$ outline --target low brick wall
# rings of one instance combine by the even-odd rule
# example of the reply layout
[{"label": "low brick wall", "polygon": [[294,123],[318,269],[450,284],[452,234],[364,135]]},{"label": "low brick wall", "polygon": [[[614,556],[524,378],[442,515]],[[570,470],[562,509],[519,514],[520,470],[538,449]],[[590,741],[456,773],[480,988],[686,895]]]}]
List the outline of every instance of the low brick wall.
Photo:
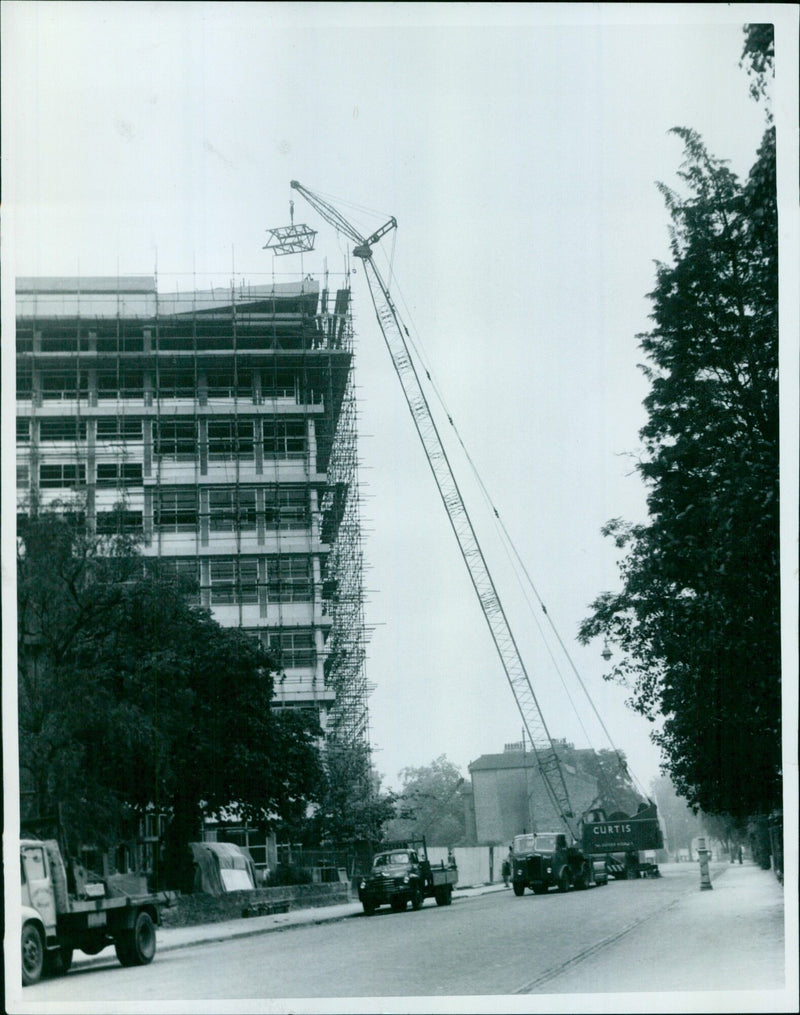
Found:
[{"label": "low brick wall", "polygon": [[351,900],[348,884],[327,884],[290,886],[230,892],[220,896],[214,896],[202,892],[181,896],[174,907],[161,909],[162,925],[175,927],[217,922],[270,912],[284,912],[295,909],[317,907],[345,903]]}]

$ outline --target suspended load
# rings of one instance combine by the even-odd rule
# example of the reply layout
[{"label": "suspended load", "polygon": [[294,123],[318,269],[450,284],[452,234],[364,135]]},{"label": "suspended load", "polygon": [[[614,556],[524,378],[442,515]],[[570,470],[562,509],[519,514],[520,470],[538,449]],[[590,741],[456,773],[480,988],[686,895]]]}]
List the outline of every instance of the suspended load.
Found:
[{"label": "suspended load", "polygon": [[314,249],[315,239],[317,232],[304,224],[294,225],[294,202],[290,201],[290,225],[267,230],[269,237],[263,249],[269,249],[277,256],[308,252]]}]

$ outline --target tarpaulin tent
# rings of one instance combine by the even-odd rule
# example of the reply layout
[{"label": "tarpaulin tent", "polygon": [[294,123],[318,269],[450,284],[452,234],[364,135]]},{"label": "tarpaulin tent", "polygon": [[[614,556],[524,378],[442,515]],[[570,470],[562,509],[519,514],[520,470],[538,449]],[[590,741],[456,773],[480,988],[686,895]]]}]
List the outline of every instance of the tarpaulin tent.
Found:
[{"label": "tarpaulin tent", "polygon": [[220,895],[230,891],[256,889],[256,870],[254,862],[248,852],[235,844],[214,842],[192,842],[190,846],[195,866],[195,875],[194,890],[206,892],[213,895]]}]

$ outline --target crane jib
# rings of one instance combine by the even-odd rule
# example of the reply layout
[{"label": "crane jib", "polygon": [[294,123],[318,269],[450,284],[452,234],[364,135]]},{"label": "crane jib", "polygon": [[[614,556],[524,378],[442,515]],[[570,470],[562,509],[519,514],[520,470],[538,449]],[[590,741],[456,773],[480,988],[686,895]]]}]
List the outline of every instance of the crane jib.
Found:
[{"label": "crane jib", "polygon": [[365,240],[335,208],[293,180],[292,187],[300,192],[328,223],[348,235],[356,245],[352,253],[362,259],[377,319],[452,528],[532,746],[546,791],[556,814],[575,838],[577,830],[562,767],[474,529],[403,335],[409,333],[402,322],[373,260],[371,246],[397,224],[393,218]]}]

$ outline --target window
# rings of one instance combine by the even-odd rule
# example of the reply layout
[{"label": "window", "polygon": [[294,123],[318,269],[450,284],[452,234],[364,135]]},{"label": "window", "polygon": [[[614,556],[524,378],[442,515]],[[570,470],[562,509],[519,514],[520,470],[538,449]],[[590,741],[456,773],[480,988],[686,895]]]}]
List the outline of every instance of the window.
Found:
[{"label": "window", "polygon": [[312,630],[295,630],[265,631],[266,639],[265,647],[275,657],[280,668],[305,667],[314,666],[316,661],[316,654],[314,646],[314,636]]},{"label": "window", "polygon": [[142,463],[97,463],[97,486],[142,485]]},{"label": "window", "polygon": [[157,397],[162,398],[195,398],[196,384],[194,371],[186,368],[181,369],[159,366],[157,376]]},{"label": "window", "polygon": [[174,488],[159,491],[155,507],[155,523],[158,529],[163,532],[176,531],[190,531],[196,529],[198,516],[197,494],[195,489],[187,489]]},{"label": "window", "polygon": [[144,348],[144,337],[142,332],[138,327],[130,331],[126,331],[123,326],[119,343],[121,350],[127,352],[141,352]]},{"label": "window", "polygon": [[209,506],[210,528],[215,531],[235,531],[254,530],[256,522],[256,492],[254,488],[212,488],[209,492]]},{"label": "window", "polygon": [[189,558],[151,558],[145,560],[145,570],[147,574],[156,577],[160,577],[165,580],[174,582],[180,586],[180,590],[185,596],[189,602],[195,603],[199,602],[199,564],[195,557]]},{"label": "window", "polygon": [[310,557],[299,555],[283,555],[276,557],[269,557],[268,562],[268,597],[271,602],[306,602],[312,599],[312,574]]},{"label": "window", "polygon": [[119,389],[117,372],[98,371],[97,376],[97,390],[98,398],[116,398]]},{"label": "window", "polygon": [[254,440],[253,436],[254,424],[252,420],[229,420],[208,420],[208,442],[209,454],[211,458],[252,457],[254,450]]},{"label": "window", "polygon": [[306,451],[306,430],[305,423],[301,420],[276,420],[264,420],[264,437],[263,444],[265,457],[276,459],[303,458]]},{"label": "window", "polygon": [[42,418],[39,422],[39,436],[41,441],[69,441],[86,440],[87,424],[85,419],[79,419],[74,417],[51,419]]},{"label": "window", "polygon": [[16,467],[16,487],[19,489],[26,489],[29,485],[29,466],[26,464],[18,464]]},{"label": "window", "polygon": [[162,576],[197,585],[198,581],[198,561],[194,558],[162,558],[157,561],[158,571]]},{"label": "window", "polygon": [[16,418],[16,442],[30,442],[30,420],[26,418]]},{"label": "window", "polygon": [[108,512],[97,512],[96,519],[96,530],[98,535],[141,534],[142,530],[142,512],[118,509]]},{"label": "window", "polygon": [[252,372],[245,369],[237,369],[235,383],[233,370],[223,370],[209,371],[206,376],[208,398],[231,398],[235,395],[244,396],[250,396],[252,392]]},{"label": "window", "polygon": [[73,332],[54,332],[48,333],[46,332],[41,334],[41,348],[42,352],[61,352],[74,353],[78,351],[79,345],[78,335]]},{"label": "window", "polygon": [[88,394],[88,375],[84,373],[80,374],[74,369],[67,371],[44,371],[41,376],[41,394],[43,400],[56,400],[75,399],[79,397],[87,398]]},{"label": "window", "polygon": [[120,396],[123,398],[136,398],[140,399],[144,397],[144,379],[142,371],[127,371],[120,371]]},{"label": "window", "polygon": [[196,421],[189,419],[174,419],[154,421],[153,425],[155,454],[160,457],[189,458],[194,457],[198,443]]},{"label": "window", "polygon": [[258,601],[258,567],[256,558],[238,558],[239,574],[239,588],[240,600],[242,604],[256,604]]},{"label": "window", "polygon": [[268,529],[307,529],[310,524],[309,495],[307,488],[302,486],[270,486],[265,488],[265,522]]},{"label": "window", "polygon": [[97,440],[142,440],[142,419],[124,416],[116,417],[101,417],[97,419]]},{"label": "window", "polygon": [[144,390],[143,375],[141,371],[122,369],[118,371],[98,371],[97,378],[97,394],[99,399],[134,398],[143,398]]},{"label": "window", "polygon": [[31,882],[44,880],[47,876],[47,870],[44,858],[44,847],[39,847],[23,846],[21,849],[21,856],[24,867],[26,881]]},{"label": "window", "polygon": [[212,558],[209,565],[210,583],[210,605],[256,604],[258,600],[257,593],[257,560],[244,558]]},{"label": "window", "polygon": [[211,605],[224,605],[233,604],[234,600],[235,572],[235,563],[233,559],[219,559],[210,561]]},{"label": "window", "polygon": [[67,464],[49,465],[41,464],[39,477],[41,488],[73,488],[85,484],[85,466],[81,464]]},{"label": "window", "polygon": [[297,377],[292,373],[263,371],[261,380],[262,386],[262,397],[271,399],[288,397],[296,398],[297,390]]},{"label": "window", "polygon": [[30,399],[32,396],[32,368],[26,364],[18,364],[16,370],[16,397],[19,399]]}]

